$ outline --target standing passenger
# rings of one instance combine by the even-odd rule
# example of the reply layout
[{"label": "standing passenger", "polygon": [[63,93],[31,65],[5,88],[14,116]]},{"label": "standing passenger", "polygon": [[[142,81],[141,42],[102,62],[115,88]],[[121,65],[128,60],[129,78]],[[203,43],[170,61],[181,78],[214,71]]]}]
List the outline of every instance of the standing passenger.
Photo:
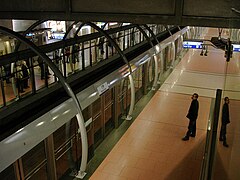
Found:
[{"label": "standing passenger", "polygon": [[189,136],[194,137],[196,136],[196,122],[198,115],[199,104],[197,98],[198,100],[198,94],[196,93],[194,93],[191,98],[192,98],[192,101],[190,106],[188,112],[187,116],[186,116],[189,120],[188,130],[185,137],[181,139],[184,141],[185,141],[189,140]]},{"label": "standing passenger", "polygon": [[26,92],[22,89],[24,89],[24,85],[22,79],[23,77],[22,66],[20,61],[19,60],[16,64],[16,82],[19,93],[23,93]]},{"label": "standing passenger", "polygon": [[68,64],[70,60],[70,47],[66,47],[65,49],[66,61]]},{"label": "standing passenger", "polygon": [[29,80],[29,70],[26,64],[26,60],[25,62],[23,59],[21,68],[22,70],[22,78],[23,88],[29,88],[28,82]]},{"label": "standing passenger", "polygon": [[226,130],[227,124],[231,123],[230,122],[229,113],[229,99],[230,98],[226,97],[224,99],[225,102],[222,109],[222,121],[220,135],[219,140],[222,141],[223,141],[223,146],[228,147],[229,147],[229,146],[226,141]]}]

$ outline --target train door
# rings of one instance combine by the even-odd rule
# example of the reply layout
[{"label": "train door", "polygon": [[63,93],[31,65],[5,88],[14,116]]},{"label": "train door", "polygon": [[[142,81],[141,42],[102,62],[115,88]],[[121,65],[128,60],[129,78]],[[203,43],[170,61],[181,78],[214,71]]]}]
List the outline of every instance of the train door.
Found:
[{"label": "train door", "polygon": [[117,115],[116,113],[117,119],[117,126],[119,126],[126,118],[128,111],[130,103],[131,94],[130,93],[130,87],[128,78],[124,78],[116,87],[117,101]]},{"label": "train door", "polygon": [[139,100],[140,100],[144,93],[143,90],[143,68],[141,65],[141,67],[134,71],[132,74],[134,80],[135,92],[135,103]]},{"label": "train door", "polygon": [[94,142],[94,146],[97,147],[108,134],[114,129],[115,125],[113,113],[113,106],[114,102],[113,93],[113,89],[110,89],[100,96],[92,105],[92,112],[93,124]]},{"label": "train door", "polygon": [[[53,134],[53,148],[55,160],[56,167],[56,171],[57,179],[58,179],[65,176],[74,176],[79,168],[81,159],[82,151],[81,138],[80,134],[77,129],[79,129],[76,117],[74,117],[74,118],[65,124],[56,131]],[[93,130],[91,125],[89,125],[86,130],[87,130],[88,147],[89,157],[87,158],[91,159],[92,158],[94,153],[93,142]],[[88,120],[91,116],[91,107],[89,106],[83,110],[83,114],[84,120]]]},{"label": "train door", "polygon": [[148,66],[148,76],[147,89],[150,90],[152,88],[155,75],[155,65],[153,57],[152,57],[150,61],[149,60],[147,64]]},{"label": "train door", "polygon": [[101,98],[99,98],[94,102],[92,104],[92,111],[93,125],[94,141],[94,146],[96,147],[100,144],[103,139],[103,114],[101,108]]},{"label": "train door", "polygon": [[48,176],[47,171],[48,173],[47,166],[47,154],[45,150],[45,146],[44,141],[42,141],[19,159],[18,159],[16,163],[18,165],[14,168],[18,171],[17,177],[19,177],[16,179],[27,179],[31,180],[38,179],[48,179]]}]

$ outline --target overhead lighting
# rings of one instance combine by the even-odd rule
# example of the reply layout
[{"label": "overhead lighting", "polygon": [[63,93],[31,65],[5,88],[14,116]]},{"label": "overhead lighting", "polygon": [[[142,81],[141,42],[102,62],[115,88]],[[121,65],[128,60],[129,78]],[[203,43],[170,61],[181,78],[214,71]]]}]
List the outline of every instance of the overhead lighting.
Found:
[{"label": "overhead lighting", "polygon": [[40,126],[44,124],[44,121],[41,122],[36,125],[36,127]]}]

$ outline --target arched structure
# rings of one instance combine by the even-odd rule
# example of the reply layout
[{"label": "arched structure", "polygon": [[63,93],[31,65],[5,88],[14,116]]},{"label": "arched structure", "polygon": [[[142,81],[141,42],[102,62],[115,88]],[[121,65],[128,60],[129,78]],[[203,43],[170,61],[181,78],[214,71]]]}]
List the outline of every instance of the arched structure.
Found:
[{"label": "arched structure", "polygon": [[[29,33],[36,27],[41,24],[49,20],[39,20],[37,21],[31,25],[28,29],[24,31],[23,35],[24,37]],[[15,47],[14,53],[15,52],[17,52],[21,44],[21,41],[18,41]]]},{"label": "arched structure", "polygon": [[[155,53],[154,54],[154,60],[155,68],[154,72],[155,76],[154,77],[154,81],[153,85],[152,90],[155,90],[157,86],[158,74],[158,64],[157,55],[157,51],[154,47],[154,45],[151,40],[150,38],[144,30],[138,25],[136,25],[136,26],[148,41],[150,45],[154,48]],[[159,42],[152,31],[151,30],[147,25],[145,26],[144,26],[156,40],[158,42]],[[145,27],[147,26],[148,28]]]},{"label": "arched structure", "polygon": [[132,114],[135,102],[135,88],[133,79],[132,74],[132,69],[129,62],[128,61],[126,57],[123,53],[119,46],[118,45],[112,38],[111,36],[102,29],[97,26],[96,24],[89,22],[85,23],[87,24],[101,33],[102,33],[115,48],[119,54],[122,58],[123,60],[127,65],[129,69],[129,77],[128,75],[129,79],[131,88],[131,102],[128,114],[126,118],[126,120],[131,120],[132,118]]},{"label": "arched structure", "polygon": [[82,178],[84,177],[86,173],[85,172],[87,163],[88,149],[87,135],[83,117],[82,112],[79,101],[69,85],[59,70],[49,58],[46,54],[42,53],[42,51],[32,42],[15,32],[7,28],[0,26],[0,32],[4,33],[8,35],[17,39],[26,45],[34,52],[45,61],[45,62],[52,70],[58,78],[68,95],[72,98],[78,113],[77,116],[78,124],[80,129],[82,145],[82,156],[80,169],[78,175],[78,177]]}]

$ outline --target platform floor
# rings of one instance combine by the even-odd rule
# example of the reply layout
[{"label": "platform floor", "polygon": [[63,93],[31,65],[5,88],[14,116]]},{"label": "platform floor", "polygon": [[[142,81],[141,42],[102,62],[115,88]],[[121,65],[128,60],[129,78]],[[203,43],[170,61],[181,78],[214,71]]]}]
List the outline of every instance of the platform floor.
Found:
[{"label": "platform floor", "polygon": [[[164,83],[151,99],[140,114],[136,118],[129,128],[103,161],[90,178],[92,180],[132,180],[177,180],[181,179],[188,180],[196,180],[199,178],[205,142],[211,103],[216,93],[216,89],[223,89],[223,96],[229,96],[230,100],[230,114],[231,122],[228,127],[227,136],[229,148],[224,147],[220,142],[217,142],[217,152],[214,173],[214,179],[240,179],[240,171],[238,171],[240,164],[240,156],[238,156],[240,145],[240,123],[239,119],[240,95],[240,71],[239,67],[240,61],[239,54],[235,53],[229,63],[225,63],[224,52],[220,50],[209,48],[208,56],[200,56],[201,50],[189,50]],[[199,115],[197,121],[197,136],[186,142],[180,139],[186,134],[188,123],[186,116],[191,100],[191,95],[195,92],[199,94]],[[210,39],[210,37],[219,35],[217,29],[208,29],[204,38]],[[229,36],[226,33],[222,35]]]}]

